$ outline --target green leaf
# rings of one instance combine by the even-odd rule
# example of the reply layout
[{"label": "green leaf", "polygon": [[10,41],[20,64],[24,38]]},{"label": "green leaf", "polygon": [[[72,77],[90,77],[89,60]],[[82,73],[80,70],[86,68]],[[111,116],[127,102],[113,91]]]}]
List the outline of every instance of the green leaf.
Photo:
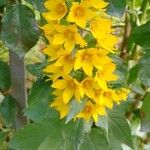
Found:
[{"label": "green leaf", "polygon": [[[120,109],[120,111],[118,108],[114,108],[114,110],[108,110],[107,116],[102,116],[97,124],[97,126],[101,127],[101,128],[105,129],[107,136],[111,144],[112,140],[111,136],[115,137],[117,143],[120,143],[120,145],[123,143],[131,147],[133,147],[133,143],[131,134],[131,130],[130,130],[129,126],[122,109],[125,109],[126,111],[126,105],[124,108],[123,104]],[[128,104],[129,103],[125,104],[128,105]]]},{"label": "green leaf", "polygon": [[70,111],[68,115],[67,114],[66,123],[68,123],[71,119],[75,118],[73,117],[76,116],[80,111],[81,113],[81,109],[82,111],[85,105],[85,102],[87,101],[78,102],[75,100],[73,100],[70,104]]},{"label": "green leaf", "polygon": [[26,66],[27,70],[33,75],[37,77],[42,77],[43,75],[43,70],[45,66],[45,63],[36,63],[34,64],[30,64]]},{"label": "green leaf", "polygon": [[53,118],[53,119],[42,121],[44,122],[39,123],[35,123],[27,125],[22,129],[17,132],[10,142],[10,148],[17,150],[61,150],[75,150],[79,149],[81,144],[83,141],[85,132],[84,131],[84,125],[82,121],[72,122],[68,124],[65,124],[63,120]]},{"label": "green leaf", "polygon": [[138,79],[139,68],[139,64],[136,65],[132,68],[129,70],[128,83],[134,83],[132,82],[136,81],[137,77]]},{"label": "green leaf", "polygon": [[115,74],[119,77],[117,81],[113,81],[112,83],[114,84],[112,86],[115,88],[125,86],[127,85],[127,78],[128,70],[127,65],[121,58],[114,54],[110,54],[110,56],[116,64],[117,67],[115,71]]},{"label": "green leaf", "polygon": [[39,102],[28,106],[28,108],[24,109],[24,115],[28,117],[33,121],[36,122],[40,122],[47,118],[52,118],[56,116],[58,116],[57,112],[52,108],[49,107],[49,103],[47,102],[43,102],[41,101]]},{"label": "green leaf", "polygon": [[76,150],[80,149],[80,147],[84,140],[84,135],[85,135],[83,123],[82,121],[72,122],[68,124],[65,125],[63,121],[60,125],[59,121],[60,122],[59,120],[58,123],[50,123],[52,124],[51,127],[53,127],[50,134],[49,135],[44,142],[40,145],[39,150],[49,149],[50,150]]},{"label": "green leaf", "polygon": [[35,123],[27,125],[22,129],[17,132],[10,142],[10,146],[12,149],[19,150],[37,150],[39,146],[47,136],[49,133],[51,129],[50,124],[50,122],[46,122],[46,121],[40,124],[35,124]]},{"label": "green leaf", "polygon": [[1,36],[2,40],[9,49],[16,52],[17,54],[22,55],[31,49],[37,42],[39,38],[39,30],[38,25],[35,19],[35,17],[32,11],[26,6],[20,4],[16,4],[7,8],[4,14],[2,21],[2,27]]},{"label": "green leaf", "polygon": [[35,103],[37,103],[41,101],[45,102],[51,100],[53,97],[51,94],[53,90],[50,86],[52,82],[50,81],[45,81],[45,79],[38,79],[33,85],[29,93],[28,97],[28,101],[29,105],[31,105]]},{"label": "green leaf", "polygon": [[25,115],[35,122],[39,122],[47,118],[51,117],[56,116],[56,114],[53,109],[49,107],[49,104],[50,102],[53,98],[52,92],[52,88],[50,88],[51,82],[49,81],[47,82],[43,79],[38,79],[33,85],[29,93],[28,100],[29,104],[28,108],[25,109],[24,112]]},{"label": "green leaf", "polygon": [[109,143],[103,133],[101,129],[99,128],[93,128],[89,134],[87,134],[87,135],[82,146],[80,150],[109,150]]},{"label": "green leaf", "polygon": [[109,4],[108,7],[108,13],[113,16],[120,17],[118,18],[122,17],[123,14],[125,10],[126,6],[126,0],[107,0]]},{"label": "green leaf", "polygon": [[142,119],[142,123],[141,130],[144,132],[150,132],[150,92],[148,92],[144,98],[143,101],[142,110],[141,108]]},{"label": "green leaf", "polygon": [[31,3],[35,9],[39,11],[39,12],[43,12],[45,9],[44,5],[44,1],[42,0],[27,0],[27,2]]},{"label": "green leaf", "polygon": [[123,143],[129,145],[127,146],[133,147],[131,132],[131,131],[128,124],[126,119],[125,116],[123,116],[118,113],[114,112],[110,112],[107,119],[108,119],[109,128],[109,132],[112,133],[113,133],[113,134],[117,139],[119,141]]},{"label": "green leaf", "polygon": [[140,62],[140,66],[139,77],[143,84],[148,87],[150,86],[150,73],[149,69],[150,63],[150,51],[146,51],[146,52]]},{"label": "green leaf", "polygon": [[0,112],[3,119],[4,123],[5,126],[9,127],[13,124],[14,124],[16,118],[17,112],[17,106],[14,99],[10,96],[6,96],[1,105],[0,106]]},{"label": "green leaf", "polygon": [[85,40],[87,43],[88,44],[87,47],[91,48],[95,47],[96,43],[96,41],[94,37],[91,33],[89,33],[85,36]]},{"label": "green leaf", "polygon": [[6,0],[0,0],[0,7],[4,5],[6,2]]},{"label": "green leaf", "polygon": [[6,90],[10,88],[11,83],[10,72],[9,65],[8,67],[7,63],[0,61],[0,89]]},{"label": "green leaf", "polygon": [[45,63],[37,63],[35,64],[30,64],[26,66],[28,71],[33,75],[38,77],[42,77],[43,73],[43,68],[45,67]]},{"label": "green leaf", "polygon": [[149,41],[150,37],[150,21],[145,24],[135,28],[132,33],[131,36],[134,42],[139,45],[143,47],[150,47],[150,39]]}]

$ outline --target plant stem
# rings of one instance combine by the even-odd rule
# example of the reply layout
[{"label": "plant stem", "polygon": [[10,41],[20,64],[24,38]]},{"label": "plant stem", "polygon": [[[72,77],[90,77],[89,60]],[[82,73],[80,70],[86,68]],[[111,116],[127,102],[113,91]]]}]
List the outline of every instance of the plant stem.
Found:
[{"label": "plant stem", "polygon": [[133,0],[132,1],[132,9],[136,8],[135,7],[135,2],[137,1]]},{"label": "plant stem", "polygon": [[26,83],[25,68],[25,64],[24,57],[25,56],[21,57],[14,52],[10,50],[9,55],[10,53],[10,68],[11,72],[12,88],[12,96],[15,98],[18,105],[18,114],[16,122],[15,128],[19,128],[26,124],[28,122],[26,117],[23,116],[23,109],[26,108],[27,104],[27,94]]},{"label": "plant stem", "polygon": [[125,59],[127,58],[127,52],[128,42],[131,31],[131,27],[128,13],[126,12],[125,24],[124,33],[123,40],[122,44],[120,48],[121,53],[120,54],[120,58]]},{"label": "plant stem", "polygon": [[143,0],[143,2],[141,6],[140,11],[142,12],[140,16],[139,17],[141,23],[142,23],[144,18],[146,14],[147,8],[149,4],[149,1],[147,0]]},{"label": "plant stem", "polygon": [[[142,4],[141,5],[140,11],[142,12],[139,17],[140,24],[142,24],[146,14],[147,8],[149,4],[150,0],[143,0]],[[137,47],[137,46],[134,42],[132,45],[132,55],[131,53],[132,59],[136,53]],[[136,26],[132,26],[132,30],[138,25],[135,23],[133,24]],[[135,3],[135,0],[133,0],[133,3]],[[134,8],[133,7],[133,9],[134,9]],[[136,21],[136,20],[135,19],[135,21]]]}]

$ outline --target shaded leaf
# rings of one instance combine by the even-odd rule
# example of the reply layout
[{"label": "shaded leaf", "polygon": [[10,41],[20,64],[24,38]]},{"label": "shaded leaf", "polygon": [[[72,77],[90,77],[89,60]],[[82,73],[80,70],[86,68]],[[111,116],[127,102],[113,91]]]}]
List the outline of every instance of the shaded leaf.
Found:
[{"label": "shaded leaf", "polygon": [[44,1],[42,0],[27,0],[27,2],[31,3],[35,9],[41,12],[43,12],[45,9],[44,5]]},{"label": "shaded leaf", "polygon": [[8,67],[7,63],[0,61],[0,89],[6,90],[10,88],[11,83],[10,72],[9,65]]},{"label": "shaded leaf", "polygon": [[37,123],[30,124],[25,126],[24,128],[17,132],[10,142],[10,147],[16,150],[42,150],[46,149],[53,150],[75,150],[79,149],[80,146],[83,141],[82,142],[84,135],[84,128],[83,123],[82,121],[72,122],[66,125],[65,125],[64,121],[63,121],[59,119],[53,119],[55,118],[52,119],[43,121],[43,122],[37,124]]},{"label": "shaded leaf", "polygon": [[141,111],[142,117],[142,123],[141,130],[144,132],[150,132],[150,92],[148,92],[144,98],[142,107]]},{"label": "shaded leaf", "polygon": [[14,124],[16,118],[17,112],[17,106],[14,99],[10,96],[6,96],[2,103],[1,102],[0,108],[0,112],[2,116],[4,123],[5,126],[9,127],[13,124]]},{"label": "shaded leaf", "polygon": [[45,119],[46,118],[53,117],[57,115],[55,111],[51,108],[49,106],[50,102],[53,98],[52,93],[52,88],[50,88],[51,82],[49,81],[47,82],[43,79],[38,79],[33,85],[29,93],[28,100],[29,104],[28,109],[27,107],[24,111],[24,114],[32,120],[36,122],[39,122]]},{"label": "shaded leaf", "polygon": [[150,21],[145,24],[135,28],[132,33],[131,36],[134,42],[139,45],[143,47],[150,47]]},{"label": "shaded leaf", "polygon": [[39,38],[39,32],[38,25],[35,19],[35,17],[32,11],[26,6],[20,4],[16,4],[7,8],[4,14],[2,21],[2,27],[1,36],[2,40],[5,44],[10,50],[14,51],[20,55],[22,55],[31,49],[37,42]]},{"label": "shaded leaf", "polygon": [[0,7],[4,5],[6,2],[6,0],[0,0]]},{"label": "shaded leaf", "polygon": [[108,8],[108,12],[109,14],[120,18],[120,16],[121,18],[125,10],[126,6],[126,0],[107,0],[109,3]]},{"label": "shaded leaf", "polygon": [[83,144],[80,150],[109,150],[109,143],[103,133],[101,129],[99,128],[93,128],[89,134],[88,133]]},{"label": "shaded leaf", "polygon": [[140,62],[140,64],[139,77],[142,82],[144,85],[149,87],[150,85],[150,73],[149,69],[150,63],[150,51],[146,51],[146,52]]}]

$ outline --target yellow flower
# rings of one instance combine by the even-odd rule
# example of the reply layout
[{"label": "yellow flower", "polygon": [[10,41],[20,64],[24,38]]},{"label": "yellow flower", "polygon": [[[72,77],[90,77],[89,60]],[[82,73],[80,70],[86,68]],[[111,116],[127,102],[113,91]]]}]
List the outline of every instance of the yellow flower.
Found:
[{"label": "yellow flower", "polygon": [[74,63],[75,59],[73,55],[72,54],[71,55],[69,51],[65,51],[58,59],[55,63],[54,65],[58,67],[63,67],[64,72],[69,74],[72,70],[74,66]]},{"label": "yellow flower", "polygon": [[97,9],[102,9],[104,8],[109,4],[103,1],[105,0],[84,0],[82,1],[86,2],[93,7]]},{"label": "yellow flower", "polygon": [[58,89],[58,90],[62,90],[63,95],[63,99],[64,103],[68,103],[71,99],[73,96],[74,96],[77,101],[80,101],[80,97],[79,86],[80,86],[78,81],[69,76],[65,76],[64,79],[56,80],[52,85],[52,87]]},{"label": "yellow flower", "polygon": [[111,30],[112,23],[113,22],[109,19],[102,17],[96,17],[92,19],[91,22],[90,26],[90,30],[95,38],[97,39],[105,37],[107,37],[107,35],[111,33],[112,29]]},{"label": "yellow flower", "polygon": [[82,3],[74,2],[70,10],[69,17],[68,15],[68,20],[71,22],[75,22],[76,24],[82,28],[85,28],[86,26],[87,21],[91,20],[94,16],[95,18],[96,13],[92,10],[89,8],[89,4],[88,3],[80,2]]},{"label": "yellow flower", "polygon": [[93,98],[94,94],[94,89],[98,88],[98,85],[97,84],[92,77],[88,77],[86,78],[81,82],[80,93],[82,97],[86,94],[89,98]]},{"label": "yellow flower", "polygon": [[[109,4],[103,0],[82,0],[78,1],[72,0],[71,7],[67,7],[66,0],[48,0],[44,3],[47,10],[43,15],[48,23],[42,27],[49,44],[43,52],[50,57],[46,60],[50,63],[43,70],[46,75],[53,81],[52,87],[55,89],[53,93],[56,97],[54,101],[50,106],[55,108],[60,114],[60,119],[66,116],[70,113],[71,109],[70,105],[72,100],[77,100],[78,103],[85,102],[85,106],[73,119],[82,118],[87,121],[91,120],[97,122],[100,115],[106,115],[106,108],[112,109],[114,103],[118,104],[122,101],[126,99],[129,93],[129,89],[123,88],[113,89],[109,86],[111,81],[117,80],[117,75],[115,75],[116,66],[112,59],[109,55],[110,52],[114,52],[115,48],[115,44],[117,43],[118,39],[115,35],[115,31],[112,27],[112,21],[109,16],[105,12],[105,7]],[[87,33],[92,34],[96,42],[93,48],[85,47],[90,44],[85,42],[84,38]],[[62,18],[67,21],[68,25],[61,25]]]},{"label": "yellow flower", "polygon": [[114,35],[109,34],[107,37],[101,38],[97,38],[98,44],[105,49],[113,53],[114,53],[116,48],[115,47],[118,41],[118,37]]},{"label": "yellow flower", "polygon": [[54,102],[51,104],[50,103],[50,107],[54,107],[58,112],[59,110],[60,116],[60,118],[64,118],[69,112],[69,106],[65,103],[63,101],[62,97],[57,97],[59,98],[56,98]]},{"label": "yellow flower", "polygon": [[92,99],[94,99],[92,100],[98,104],[100,104],[100,98],[102,89],[98,88],[99,89],[94,89],[94,95]]},{"label": "yellow flower", "polygon": [[40,27],[44,32],[44,33],[46,36],[50,34],[52,35],[53,34],[55,30],[55,26],[58,25],[58,21],[51,21],[49,22],[41,27]]},{"label": "yellow flower", "polygon": [[106,92],[106,90],[102,90],[101,92],[100,99],[98,104],[105,106],[111,109],[112,109],[113,105],[114,95],[114,91],[110,89],[109,88]]},{"label": "yellow flower", "polygon": [[106,114],[105,109],[106,108],[100,105],[96,105],[95,103],[95,105],[89,101],[88,101],[85,106],[85,107],[82,112],[81,112],[75,117],[80,118],[82,118],[86,120],[87,121],[89,121],[92,117],[94,121],[97,122],[98,120],[98,115],[105,115]]},{"label": "yellow flower", "polygon": [[56,29],[58,33],[58,34],[55,35],[52,44],[56,45],[60,45],[64,43],[64,45],[65,49],[70,50],[70,51],[73,50],[74,46],[75,48],[75,44],[79,44],[82,47],[86,45],[86,43],[79,33],[78,32],[77,26],[75,25],[63,26],[65,25],[59,25],[55,27],[57,28]]},{"label": "yellow flower", "polygon": [[103,69],[104,68],[106,64],[108,64],[112,62],[112,59],[111,58],[107,56],[108,52],[108,51],[104,49],[100,49],[100,47],[97,51],[95,61],[98,69]]},{"label": "yellow flower", "polygon": [[115,94],[114,97],[115,95],[114,101],[118,103],[119,105],[120,101],[123,101],[127,99],[128,95],[130,92],[130,90],[125,88],[123,88],[115,90]]},{"label": "yellow flower", "polygon": [[106,64],[102,70],[97,71],[95,78],[95,79],[98,83],[101,88],[107,90],[107,81],[110,81],[117,80],[117,75],[114,74],[115,68],[116,70],[116,65],[113,63],[108,63],[110,64]]},{"label": "yellow flower", "polygon": [[48,45],[46,49],[45,48],[43,52],[45,52],[43,53],[49,56],[50,57],[49,61],[52,61],[57,59],[62,55],[63,55],[65,51],[62,47],[62,46]]},{"label": "yellow flower", "polygon": [[43,71],[43,72],[47,73],[50,78],[54,81],[60,77],[66,75],[64,71],[63,67],[57,67],[52,64],[48,65]]},{"label": "yellow flower", "polygon": [[52,21],[48,23],[41,27],[41,28],[44,32],[45,37],[46,37],[50,44],[52,42],[53,36],[55,33],[56,35],[56,31],[55,26],[58,25],[58,22],[54,21]]},{"label": "yellow flower", "polygon": [[45,7],[47,8],[48,12],[44,13],[43,14],[43,15],[47,21],[58,20],[62,19],[65,15],[67,12],[67,8],[65,2],[65,0],[47,0],[45,3]]},{"label": "yellow flower", "polygon": [[[98,48],[88,48],[86,49],[78,50],[76,56],[74,68],[76,70],[82,67],[84,71],[88,76],[92,76],[93,68],[94,67],[99,68],[97,69],[102,69],[102,64],[106,61],[107,63],[108,59],[105,60],[103,59],[102,63],[100,57],[101,59],[101,55],[102,57],[101,52],[96,49]],[[107,57],[103,57],[105,58]]]},{"label": "yellow flower", "polygon": [[97,17],[93,19],[92,20],[90,25],[90,29],[93,35],[97,40],[99,45],[103,48],[111,52],[114,52],[115,46],[116,42],[117,44],[118,39],[119,38],[114,35],[112,35],[113,30],[112,27],[112,21],[109,19],[101,17]]}]

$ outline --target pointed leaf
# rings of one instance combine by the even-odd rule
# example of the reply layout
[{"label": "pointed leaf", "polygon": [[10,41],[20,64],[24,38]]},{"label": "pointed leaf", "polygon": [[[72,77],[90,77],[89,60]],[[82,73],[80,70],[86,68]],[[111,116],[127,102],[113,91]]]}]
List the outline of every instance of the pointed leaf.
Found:
[{"label": "pointed leaf", "polygon": [[142,117],[142,123],[141,130],[144,132],[150,132],[150,92],[148,92],[144,98],[144,99],[141,111]]},{"label": "pointed leaf", "polygon": [[125,10],[126,6],[126,0],[107,0],[109,4],[108,7],[108,12],[109,14],[120,18],[120,16],[121,18]]},{"label": "pointed leaf", "polygon": [[39,32],[38,25],[35,19],[35,17],[32,11],[26,6],[19,4],[15,4],[17,5],[13,5],[7,8],[4,14],[2,21],[2,27],[1,36],[2,40],[5,44],[10,50],[14,51],[20,55],[22,55],[31,49],[37,42],[39,38]]}]

